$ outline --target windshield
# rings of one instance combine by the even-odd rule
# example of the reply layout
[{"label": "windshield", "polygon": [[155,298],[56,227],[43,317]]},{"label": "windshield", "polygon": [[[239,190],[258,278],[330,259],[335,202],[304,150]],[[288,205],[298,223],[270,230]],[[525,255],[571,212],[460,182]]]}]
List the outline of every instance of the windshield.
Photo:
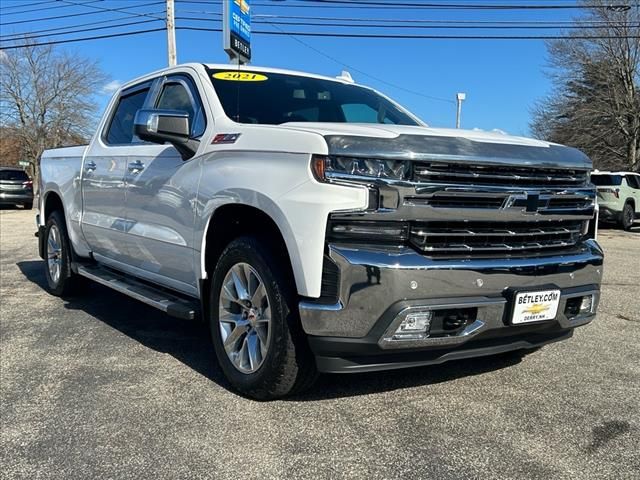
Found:
[{"label": "windshield", "polygon": [[300,76],[266,72],[231,71],[209,69],[209,74],[226,115],[233,120],[240,123],[261,124],[280,124],[288,122],[328,122],[351,123],[373,123],[403,125],[419,125],[412,117],[388,100],[370,89],[328,80]]},{"label": "windshield", "polygon": [[622,182],[622,175],[596,174],[591,174],[591,181],[594,185],[599,186],[620,186]]}]

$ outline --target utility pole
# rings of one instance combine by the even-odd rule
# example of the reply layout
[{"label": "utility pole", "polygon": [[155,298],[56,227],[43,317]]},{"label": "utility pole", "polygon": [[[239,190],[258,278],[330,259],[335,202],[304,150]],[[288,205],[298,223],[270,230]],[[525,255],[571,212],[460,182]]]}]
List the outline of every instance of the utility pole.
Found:
[{"label": "utility pole", "polygon": [[168,65],[171,67],[177,64],[176,42],[175,29],[175,9],[174,0],[166,0],[166,20],[167,36],[168,58]]},{"label": "utility pole", "polygon": [[456,125],[457,130],[458,129],[460,128],[461,118],[462,103],[466,98],[466,94],[464,93],[457,93],[456,97],[457,103]]}]

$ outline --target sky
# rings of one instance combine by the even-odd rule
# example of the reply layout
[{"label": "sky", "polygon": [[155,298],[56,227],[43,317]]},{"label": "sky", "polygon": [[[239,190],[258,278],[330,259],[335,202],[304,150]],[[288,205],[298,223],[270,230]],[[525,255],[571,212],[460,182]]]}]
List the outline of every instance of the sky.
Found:
[{"label": "sky", "polygon": [[[546,45],[543,40],[371,39],[325,37],[299,37],[304,44],[289,36],[254,35],[252,39],[252,64],[311,72],[331,76],[339,75],[342,70],[348,70],[356,82],[371,86],[393,98],[434,127],[451,127],[455,125],[455,94],[464,91],[467,95],[462,112],[462,128],[497,129],[516,135],[529,135],[530,111],[535,103],[550,92],[551,85],[545,74],[547,67]],[[269,0],[253,0],[252,4],[253,30],[275,30],[272,25],[255,23],[263,15],[286,15],[393,20],[505,21],[522,20],[568,21],[580,12],[575,10],[505,11],[358,8],[354,9],[325,6],[292,7]],[[140,35],[63,44],[56,48],[72,50],[97,61],[110,79],[96,97],[102,109],[113,90],[121,83],[167,65],[166,32],[155,32]],[[68,0],[66,6],[51,0],[0,0],[0,39],[11,34],[90,23],[126,17],[124,13],[102,11],[97,8],[119,8],[148,4],[154,0]],[[177,35],[178,62],[228,63],[228,58],[222,47],[222,33],[178,30]],[[221,12],[220,1],[176,1],[176,16],[198,18],[204,20],[177,21],[178,25],[191,25],[199,27],[218,27],[215,14]],[[504,34],[523,32],[504,31],[365,29],[323,27],[330,32],[469,34],[481,33]],[[49,40],[97,35],[114,32],[162,27],[162,22],[60,36],[50,36]],[[135,8],[129,12],[162,16],[163,4]],[[457,0],[458,4],[514,4],[512,0]],[[538,4],[572,4],[572,0],[518,0]],[[288,30],[305,31],[319,27],[280,27]],[[89,2],[95,7],[68,5],[69,2]],[[123,22],[145,19],[150,17],[128,17]],[[36,20],[53,15],[63,18],[41,21]],[[557,31],[529,31],[534,34],[552,34]],[[72,15],[94,11],[94,15]],[[406,90],[423,93],[424,97]],[[453,0],[438,0],[441,4]]]}]

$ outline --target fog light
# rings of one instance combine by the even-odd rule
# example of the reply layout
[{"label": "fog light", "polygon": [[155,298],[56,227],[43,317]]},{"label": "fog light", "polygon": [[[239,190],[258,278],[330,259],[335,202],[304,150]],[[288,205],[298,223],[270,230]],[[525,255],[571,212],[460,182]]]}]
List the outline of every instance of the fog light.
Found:
[{"label": "fog light", "polygon": [[585,295],[587,296],[583,296],[580,305],[580,310],[579,308],[580,313],[592,313],[593,303],[593,295]]},{"label": "fog light", "polygon": [[421,311],[419,312],[411,312],[407,314],[405,318],[399,326],[394,334],[393,339],[398,340],[419,340],[427,337],[431,325],[432,313],[431,311]]}]

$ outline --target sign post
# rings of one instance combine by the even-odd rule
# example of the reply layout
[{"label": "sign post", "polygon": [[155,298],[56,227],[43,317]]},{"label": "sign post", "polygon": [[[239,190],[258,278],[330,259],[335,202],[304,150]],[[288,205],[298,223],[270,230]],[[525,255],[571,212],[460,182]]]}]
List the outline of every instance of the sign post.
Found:
[{"label": "sign post", "polygon": [[251,16],[249,0],[223,0],[223,33],[224,49],[228,54],[232,62],[236,61],[240,64],[244,64],[249,62],[251,58]]}]

